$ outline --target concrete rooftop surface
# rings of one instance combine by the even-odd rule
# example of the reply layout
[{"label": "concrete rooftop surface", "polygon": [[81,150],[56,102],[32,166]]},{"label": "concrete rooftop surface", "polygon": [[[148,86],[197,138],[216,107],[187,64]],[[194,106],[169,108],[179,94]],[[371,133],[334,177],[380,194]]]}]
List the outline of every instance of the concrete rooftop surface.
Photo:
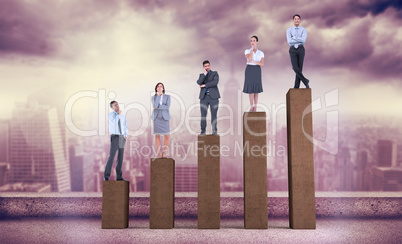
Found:
[{"label": "concrete rooftop surface", "polygon": [[145,218],[141,219],[130,219],[129,229],[101,229],[101,218],[37,218],[31,217],[29,218],[0,219],[0,243],[402,243],[402,236],[401,232],[402,218],[383,219],[351,218],[317,218],[317,230],[290,230],[288,219],[284,218],[270,218],[268,230],[252,230],[243,228],[243,219],[221,219],[221,229],[205,230],[197,230],[197,218],[175,219],[175,229],[149,229],[149,220]]}]

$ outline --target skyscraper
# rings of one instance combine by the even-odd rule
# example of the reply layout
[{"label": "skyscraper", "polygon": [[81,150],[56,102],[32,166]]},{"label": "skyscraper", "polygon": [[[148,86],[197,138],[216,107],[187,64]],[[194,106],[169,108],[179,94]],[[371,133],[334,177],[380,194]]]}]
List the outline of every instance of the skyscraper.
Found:
[{"label": "skyscraper", "polygon": [[178,192],[197,192],[198,188],[198,169],[197,164],[187,163],[177,163],[175,167],[175,191]]},{"label": "skyscraper", "polygon": [[234,66],[232,63],[231,68],[231,76],[226,82],[220,81],[219,87],[221,94],[218,122],[218,132],[219,134],[230,132],[228,135],[220,137],[220,143],[221,149],[223,146],[231,148],[227,156],[220,158],[221,167],[221,182],[235,182],[242,183],[243,177],[242,170],[243,172],[242,155],[239,153],[235,152],[237,144],[242,146],[242,104],[240,99],[242,95],[241,88],[241,84],[235,77]]},{"label": "skyscraper", "polygon": [[4,162],[0,162],[0,186],[2,186],[6,184],[8,179],[9,164]]},{"label": "skyscraper", "polygon": [[350,151],[348,147],[342,147],[339,152],[337,158],[337,165],[339,169],[339,185],[338,189],[342,191],[350,191],[352,190],[353,182],[353,165],[351,162],[351,158]]},{"label": "skyscraper", "polygon": [[68,160],[66,155],[60,122],[56,108],[51,108],[48,106],[40,105],[34,101],[27,103],[16,103],[10,123],[10,182],[43,183],[51,184],[52,191],[57,192],[65,192],[71,190],[70,179],[70,172]]},{"label": "skyscraper", "polygon": [[0,120],[0,162],[9,162],[9,121],[7,120]]},{"label": "skyscraper", "polygon": [[374,191],[401,191],[402,189],[402,168],[384,167],[373,167],[372,170],[372,183],[371,190]]},{"label": "skyscraper", "polygon": [[398,145],[397,148],[397,166],[402,167],[402,145]]},{"label": "skyscraper", "polygon": [[397,165],[397,153],[396,142],[391,140],[378,140],[378,166],[381,167],[392,167],[390,166],[396,167]]},{"label": "skyscraper", "polygon": [[94,172],[95,163],[93,153],[83,152],[82,147],[80,146],[75,146],[71,145],[69,149],[69,153],[71,178],[71,191],[88,192],[96,192]]},{"label": "skyscraper", "polygon": [[357,153],[356,166],[354,172],[354,179],[353,190],[362,191],[362,190],[366,190],[365,187],[367,180],[365,177],[367,169],[368,161],[368,152],[367,150],[363,150]]}]

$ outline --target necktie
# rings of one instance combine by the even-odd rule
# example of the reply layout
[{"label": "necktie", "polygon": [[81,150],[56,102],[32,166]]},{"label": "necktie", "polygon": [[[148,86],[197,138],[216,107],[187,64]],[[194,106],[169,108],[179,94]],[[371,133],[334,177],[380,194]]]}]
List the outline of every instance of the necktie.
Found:
[{"label": "necktie", "polygon": [[[209,93],[209,88],[207,88],[206,91],[206,93]],[[206,79],[208,79],[209,71],[206,76]]]},{"label": "necktie", "polygon": [[118,121],[118,124],[120,135],[122,134],[121,125],[120,118]]},{"label": "necktie", "polygon": [[[295,37],[298,38],[298,27],[296,27],[295,30]],[[298,48],[298,44],[296,44],[294,45],[296,49]]]}]

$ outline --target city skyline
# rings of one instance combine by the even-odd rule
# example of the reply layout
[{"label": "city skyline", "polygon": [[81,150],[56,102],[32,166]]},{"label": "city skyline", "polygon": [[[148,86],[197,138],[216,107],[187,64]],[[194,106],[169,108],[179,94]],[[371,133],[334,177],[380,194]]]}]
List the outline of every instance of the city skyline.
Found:
[{"label": "city skyline", "polygon": [[[202,61],[208,59],[212,70],[218,71],[220,79],[218,86],[222,96],[218,113],[218,131],[221,135],[221,190],[242,190],[242,126],[242,113],[248,110],[248,95],[242,92],[246,62],[243,51],[250,47],[249,40],[253,34],[259,37],[258,47],[265,55],[262,71],[263,92],[259,97],[260,111],[267,111],[268,144],[271,151],[267,158],[268,172],[268,189],[287,190],[286,92],[293,86],[294,73],[291,67],[285,30],[293,25],[292,16],[297,13],[301,15],[301,25],[307,29],[306,53],[303,72],[310,79],[312,88],[313,134],[316,189],[326,191],[371,190],[373,182],[388,182],[377,189],[397,189],[398,181],[391,177],[399,174],[402,158],[401,124],[402,119],[400,90],[402,73],[402,50],[397,48],[402,40],[402,4],[397,1],[365,0],[316,1],[308,4],[302,1],[231,1],[194,0],[167,2],[155,0],[145,1],[127,0],[105,1],[45,1],[3,0],[0,4],[0,68],[2,84],[0,115],[0,175],[6,175],[0,185],[11,184],[10,189],[29,189],[37,191],[101,191],[102,176],[109,144],[107,121],[110,101],[117,100],[127,117],[129,134],[123,166],[124,175],[131,180],[130,191],[149,189],[149,161],[151,154],[137,154],[135,149],[152,150],[153,140],[150,116],[152,109],[150,100],[157,82],[164,82],[166,93],[172,96],[171,113],[171,155],[177,163],[197,164],[196,136],[199,132],[199,87],[196,83],[198,75],[203,72]],[[38,181],[34,187],[17,181],[19,173],[28,182]],[[206,132],[210,132],[210,116]]]},{"label": "city skyline", "polygon": [[[398,120],[389,122],[383,119],[369,118],[363,119],[357,118],[353,120],[339,121],[339,151],[337,156],[315,146],[315,182],[317,191],[369,191],[374,189],[381,190],[401,190],[395,184],[395,175],[400,175],[402,162],[402,141],[394,136],[402,132],[402,128]],[[69,154],[69,163],[71,183],[71,191],[101,191],[101,185],[108,148],[108,135],[102,136],[83,137],[77,136],[66,130],[67,135],[63,136],[68,140],[67,146],[68,150],[64,152],[61,133],[56,139],[62,151],[58,150],[58,155]],[[178,180],[175,188],[179,191],[187,190],[196,191],[190,182],[196,181],[196,176],[190,177],[196,173],[197,158],[196,153],[196,137],[182,129],[171,142],[178,142],[184,151],[192,152],[184,158],[182,153],[178,155],[170,155],[176,160],[177,168],[176,176]],[[276,133],[267,135],[267,144],[273,143],[284,146],[284,152],[279,156],[275,154],[267,156],[268,170],[268,190],[273,191],[287,191],[287,181],[286,126],[278,127]],[[142,155],[131,151],[129,146],[125,154],[123,173],[131,182],[130,191],[149,191],[149,161],[153,154]],[[236,155],[221,153],[221,191],[242,191],[242,178],[241,147],[232,151],[240,153]],[[17,104],[15,114],[37,114],[36,110],[43,111],[50,110],[53,118],[57,118],[57,110],[32,99],[29,104]],[[11,177],[9,189],[26,189],[46,191],[46,185],[29,186],[26,182],[31,182],[35,184],[30,177],[26,178],[22,177],[22,182],[15,180]],[[153,147],[153,137],[149,131],[144,135],[130,138],[128,144],[134,142],[138,145]],[[230,143],[236,143],[237,136],[226,135],[221,137],[221,150],[225,152],[224,148],[231,148]],[[321,134],[325,129],[326,123],[315,124],[314,133]],[[373,185],[373,182],[384,182],[385,177],[391,177],[390,183],[382,188]],[[1,174],[10,173],[16,168],[10,160],[10,169],[6,170],[7,164],[3,165]],[[58,119],[53,120],[53,126],[49,127],[49,131],[60,130]],[[9,133],[4,134],[14,135],[18,119],[14,119]],[[30,146],[34,141],[32,135],[27,133]],[[195,171],[182,171],[187,167],[194,167]],[[37,167],[33,164],[27,169],[31,172]],[[16,151],[14,143],[12,143],[10,149]],[[5,145],[0,148],[4,150],[10,146]],[[42,126],[37,121],[33,126]],[[33,150],[28,147],[24,147],[28,152]],[[55,165],[64,162],[59,159]],[[2,123],[11,124],[7,120]],[[185,176],[184,172],[188,172],[189,176]],[[387,129],[387,124],[393,125]],[[53,191],[59,191],[53,186]],[[19,120],[25,120],[20,116]],[[270,125],[268,120],[268,130]],[[33,163],[36,161],[28,160]]]}]

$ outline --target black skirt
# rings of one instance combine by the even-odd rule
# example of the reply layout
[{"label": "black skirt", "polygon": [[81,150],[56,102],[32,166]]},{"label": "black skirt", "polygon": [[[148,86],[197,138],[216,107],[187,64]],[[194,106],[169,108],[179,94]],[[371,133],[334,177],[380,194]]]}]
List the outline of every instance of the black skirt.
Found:
[{"label": "black skirt", "polygon": [[246,93],[250,94],[259,93],[263,92],[262,81],[261,71],[261,67],[258,65],[247,65],[245,72],[245,78],[243,92]]}]

